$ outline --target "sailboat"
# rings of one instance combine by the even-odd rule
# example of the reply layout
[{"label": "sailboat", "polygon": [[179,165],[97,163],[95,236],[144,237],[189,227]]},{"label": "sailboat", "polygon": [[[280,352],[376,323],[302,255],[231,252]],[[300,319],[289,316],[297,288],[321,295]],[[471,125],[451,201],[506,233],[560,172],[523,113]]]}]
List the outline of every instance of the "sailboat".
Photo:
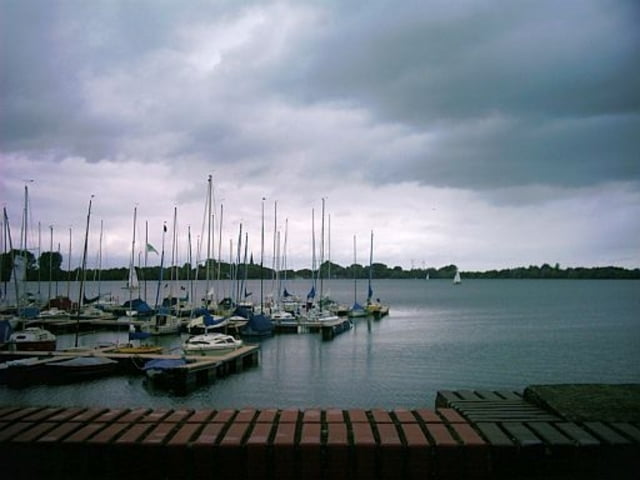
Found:
[{"label": "sailboat", "polygon": [[151,318],[148,324],[143,325],[142,331],[154,335],[178,334],[181,326],[181,319],[172,313],[168,307],[159,305],[160,287],[163,281],[163,276],[165,249],[165,237],[167,230],[166,225],[163,225],[162,245],[160,269],[160,273],[156,292],[155,313]]},{"label": "sailboat", "polygon": [[453,283],[454,285],[458,285],[461,284],[461,277],[459,272],[456,268],[456,272],[454,276]]},{"label": "sailboat", "polygon": [[[137,207],[134,207],[133,220],[133,224],[132,245],[128,276],[126,284],[123,288],[132,292],[139,289],[140,285],[135,268],[135,242],[137,214]],[[130,293],[129,301],[131,302],[132,298]]]},{"label": "sailboat", "polygon": [[[323,300],[323,282],[321,273],[322,269],[322,265],[324,258],[324,211],[325,201],[323,197],[322,202],[322,223],[321,236],[320,259],[320,267],[316,270],[315,224],[315,216],[314,209],[312,209],[312,285],[311,289],[307,295],[306,302],[306,312],[300,315],[302,320],[313,322],[331,322],[339,319],[338,316],[326,309]],[[320,289],[319,301],[315,303],[316,289],[316,285],[319,283]]]},{"label": "sailboat", "polygon": [[264,280],[263,276],[264,248],[264,199],[263,197],[262,206],[261,241],[260,277],[260,313],[249,312],[248,321],[240,330],[241,335],[253,337],[254,336],[269,336],[273,334],[273,325],[271,317],[264,312],[264,299],[263,284]]},{"label": "sailboat", "polygon": [[370,252],[369,277],[368,296],[366,309],[376,320],[381,318],[389,313],[389,306],[382,304],[378,297],[373,303],[372,300],[373,295],[372,282],[372,276],[373,266],[372,262],[373,256],[373,231],[371,231]]},{"label": "sailboat", "polygon": [[355,234],[353,238],[354,254],[354,271],[353,275],[354,279],[354,302],[352,306],[348,312],[348,317],[353,318],[365,317],[369,315],[369,312],[361,305],[357,301],[357,282],[356,267],[357,263],[356,246],[356,238]]}]

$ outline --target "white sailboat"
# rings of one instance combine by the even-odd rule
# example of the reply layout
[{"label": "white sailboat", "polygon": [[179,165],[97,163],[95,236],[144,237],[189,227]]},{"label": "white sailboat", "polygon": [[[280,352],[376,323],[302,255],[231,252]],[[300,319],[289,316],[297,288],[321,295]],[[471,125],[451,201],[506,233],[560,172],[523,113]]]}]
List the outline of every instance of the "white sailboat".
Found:
[{"label": "white sailboat", "polygon": [[458,285],[461,284],[461,278],[460,274],[458,270],[457,269],[454,277],[453,282],[454,285]]}]

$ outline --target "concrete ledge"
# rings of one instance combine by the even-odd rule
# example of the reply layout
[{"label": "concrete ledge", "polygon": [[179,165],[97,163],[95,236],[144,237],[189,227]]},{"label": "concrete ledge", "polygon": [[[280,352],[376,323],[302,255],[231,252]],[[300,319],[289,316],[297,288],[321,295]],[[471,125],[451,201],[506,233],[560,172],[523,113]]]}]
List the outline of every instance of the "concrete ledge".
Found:
[{"label": "concrete ledge", "polygon": [[[135,408],[129,409],[34,407],[0,407],[0,462],[3,478],[20,479],[46,478],[195,479],[284,479],[288,478],[339,479],[570,478],[634,478],[640,469],[640,427],[636,422],[569,421],[563,418],[538,420],[517,419],[472,421],[454,407],[456,400],[469,407],[462,397],[472,395],[479,397],[477,392],[456,393],[443,395],[439,403],[448,395],[452,403],[447,407],[431,409],[364,410],[316,409],[303,410],[279,409],[159,409]],[[508,402],[514,398],[487,395],[493,406],[501,400]]]}]

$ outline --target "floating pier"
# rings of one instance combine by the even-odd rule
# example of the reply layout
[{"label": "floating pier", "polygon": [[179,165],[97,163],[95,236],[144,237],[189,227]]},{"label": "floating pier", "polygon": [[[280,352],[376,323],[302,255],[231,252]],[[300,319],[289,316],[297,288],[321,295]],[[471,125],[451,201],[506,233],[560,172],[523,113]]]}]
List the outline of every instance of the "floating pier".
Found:
[{"label": "floating pier", "polygon": [[201,385],[212,383],[217,379],[233,374],[258,365],[260,345],[244,345],[233,351],[222,355],[196,356],[191,356],[164,354],[144,354],[116,353],[117,345],[94,349],[90,349],[47,352],[0,352],[0,362],[23,358],[37,358],[33,362],[23,365],[6,369],[6,382],[11,386],[20,386],[38,383],[48,383],[52,380],[46,378],[45,368],[49,363],[58,361],[62,358],[68,358],[86,356],[107,358],[117,361],[119,365],[118,372],[129,374],[141,373],[145,362],[156,359],[185,359],[188,363],[174,368],[168,377],[172,380],[164,386],[179,393],[186,393]]},{"label": "floating pier", "polygon": [[338,317],[338,319],[326,321],[289,321],[274,324],[274,332],[279,333],[321,333],[322,340],[331,340],[337,335],[351,329],[352,325],[352,320],[344,317]]}]

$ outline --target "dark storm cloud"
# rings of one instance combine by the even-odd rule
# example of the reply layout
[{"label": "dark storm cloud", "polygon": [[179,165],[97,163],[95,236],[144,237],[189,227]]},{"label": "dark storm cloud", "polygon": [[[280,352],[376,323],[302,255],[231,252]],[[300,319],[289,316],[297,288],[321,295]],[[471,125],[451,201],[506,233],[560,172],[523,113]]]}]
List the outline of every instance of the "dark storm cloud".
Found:
[{"label": "dark storm cloud", "polygon": [[[333,98],[368,108],[380,121],[403,123],[419,132],[440,134],[443,138],[427,147],[421,156],[393,162],[393,169],[380,162],[378,181],[414,179],[416,174],[427,184],[486,187],[540,182],[573,185],[639,177],[640,142],[634,132],[640,131],[640,63],[637,56],[640,47],[639,8],[635,2],[537,2],[436,2],[368,3],[365,11],[349,6],[327,19],[327,33],[310,38],[306,49],[283,84],[297,94],[298,100],[323,102]],[[484,129],[483,122],[500,119],[500,128]]]}]

